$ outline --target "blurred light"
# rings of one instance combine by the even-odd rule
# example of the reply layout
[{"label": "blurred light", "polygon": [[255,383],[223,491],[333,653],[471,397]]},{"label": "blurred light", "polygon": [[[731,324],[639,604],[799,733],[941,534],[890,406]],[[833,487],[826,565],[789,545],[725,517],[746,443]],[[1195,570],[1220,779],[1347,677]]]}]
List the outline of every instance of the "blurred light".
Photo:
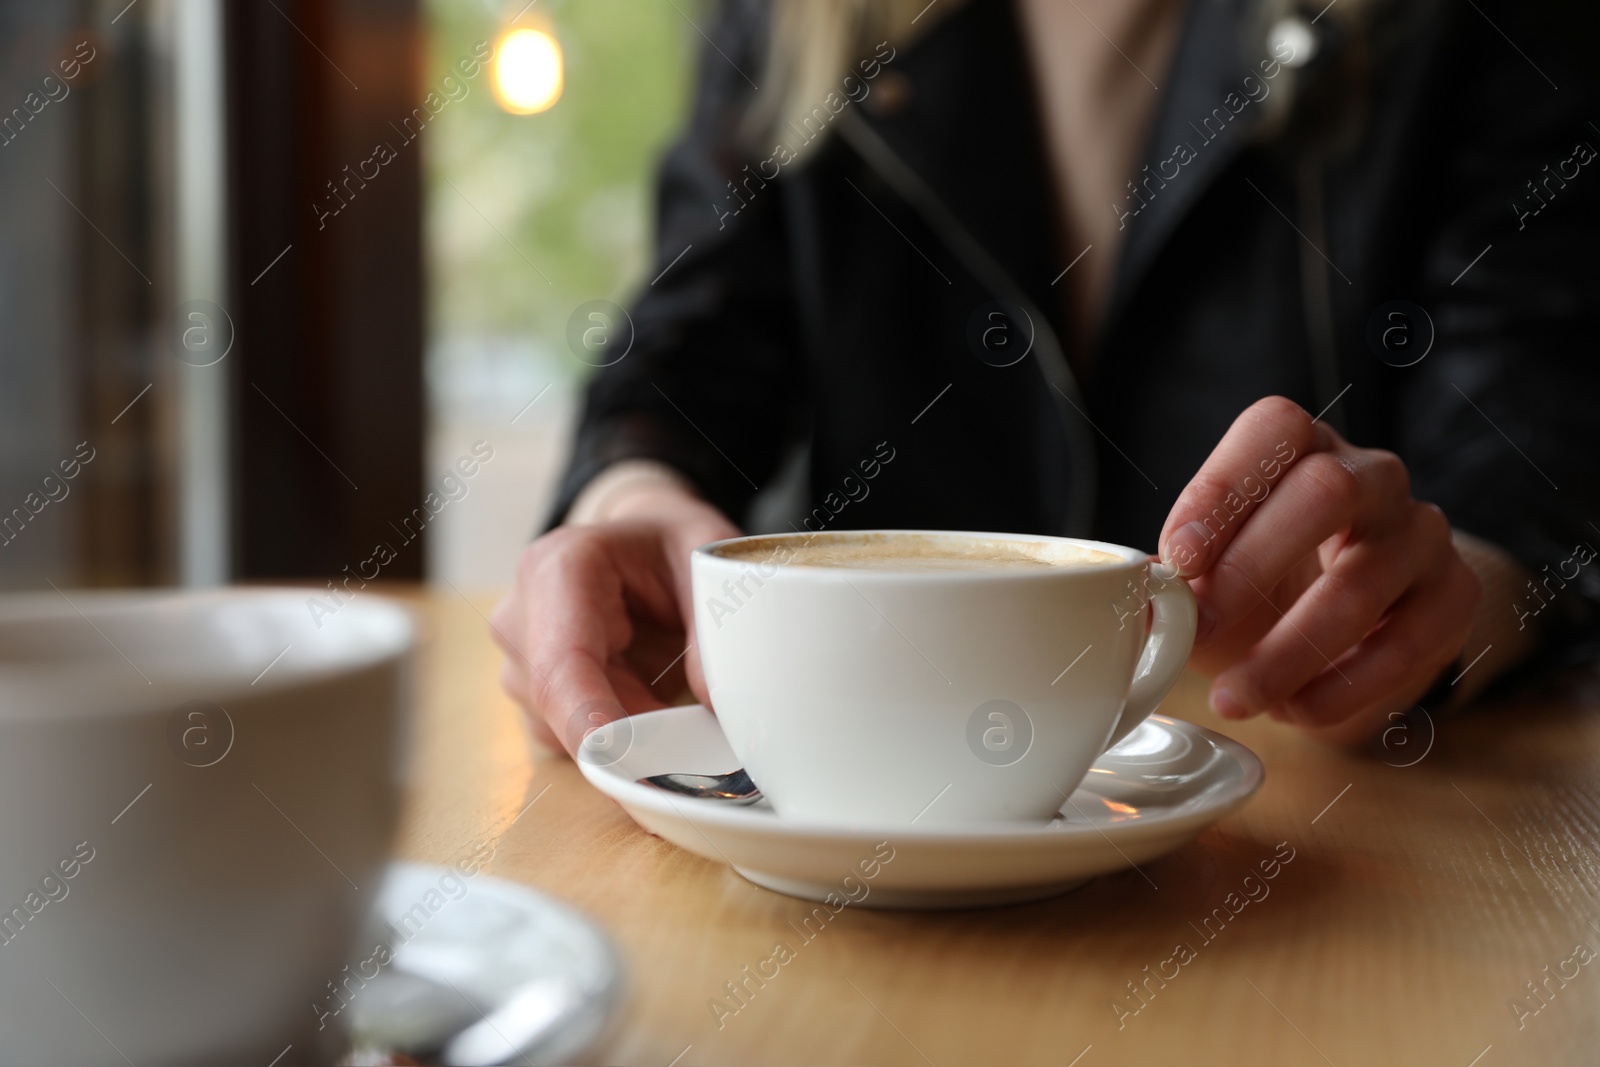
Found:
[{"label": "blurred light", "polygon": [[520,28],[506,31],[498,40],[492,62],[492,88],[499,106],[509,113],[522,115],[542,112],[554,105],[563,91],[563,58],[559,44],[551,34],[543,30]]},{"label": "blurred light", "polygon": [[1298,17],[1290,16],[1277,21],[1269,30],[1267,44],[1272,54],[1290,68],[1301,68],[1311,61],[1318,49],[1318,38],[1311,25]]}]

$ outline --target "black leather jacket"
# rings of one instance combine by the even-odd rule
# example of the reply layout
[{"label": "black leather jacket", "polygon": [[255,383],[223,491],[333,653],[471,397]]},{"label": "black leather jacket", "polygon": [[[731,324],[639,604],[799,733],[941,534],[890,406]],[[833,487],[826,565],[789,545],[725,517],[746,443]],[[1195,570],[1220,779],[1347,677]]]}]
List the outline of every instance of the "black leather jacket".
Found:
[{"label": "black leather jacket", "polygon": [[1325,416],[1357,444],[1395,450],[1410,466],[1414,496],[1439,503],[1457,527],[1503,546],[1536,572],[1562,573],[1541,598],[1571,637],[1600,603],[1600,560],[1570,569],[1576,544],[1600,545],[1600,365],[1595,358],[1600,291],[1600,135],[1593,5],[1488,0],[1366,4],[1370,22],[1353,32],[1332,11],[1315,24],[1320,48],[1298,78],[1287,121],[1271,124],[1261,85],[1286,84],[1248,2],[1192,0],[1123,219],[1127,231],[1095,349],[1072,352],[1057,280],[1077,250],[1063,245],[1025,48],[1007,0],[969,0],[909,46],[862,54],[882,63],[864,100],[844,105],[812,155],[788,165],[741,133],[764,53],[766,4],[729,0],[704,52],[691,122],[660,168],[657,274],[632,305],[632,348],[593,378],[555,519],[599,469],[622,458],[651,457],[674,465],[738,522],[796,442],[805,450],[809,499],[789,520],[797,528],[939,528],[1078,533],[1152,549],[1169,506],[1238,413],[1257,398],[1280,393]]}]

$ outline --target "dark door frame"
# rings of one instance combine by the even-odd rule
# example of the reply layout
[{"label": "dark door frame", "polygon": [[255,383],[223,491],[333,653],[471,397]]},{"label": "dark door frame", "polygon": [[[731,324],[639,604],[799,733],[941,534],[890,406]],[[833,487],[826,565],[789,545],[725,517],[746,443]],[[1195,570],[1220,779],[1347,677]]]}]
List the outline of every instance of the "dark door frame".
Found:
[{"label": "dark door frame", "polygon": [[[375,544],[385,541],[397,551],[381,568],[383,578],[421,578],[425,542],[399,540],[392,528],[422,501],[424,440],[422,205],[422,142],[401,143],[389,125],[410,113],[420,97],[418,69],[423,39],[417,0],[230,0],[226,7],[231,302],[236,338],[231,365],[232,558],[235,579],[341,579],[349,573],[371,573]],[[380,142],[397,149],[385,163],[372,162]]]}]

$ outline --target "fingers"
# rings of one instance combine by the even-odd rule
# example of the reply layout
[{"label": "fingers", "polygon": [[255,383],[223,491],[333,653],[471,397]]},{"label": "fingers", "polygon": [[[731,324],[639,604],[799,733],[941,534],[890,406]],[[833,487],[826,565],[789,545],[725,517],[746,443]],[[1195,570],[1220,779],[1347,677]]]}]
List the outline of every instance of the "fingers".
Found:
[{"label": "fingers", "polygon": [[712,707],[707,684],[696,644],[691,630],[691,642],[685,661],[686,680],[697,702],[708,708]]},{"label": "fingers", "polygon": [[[1259,598],[1256,606],[1234,625],[1203,643],[1197,642],[1191,652],[1190,663],[1193,668],[1206,676],[1214,678],[1249,655],[1259,641],[1281,622],[1284,614],[1301,594],[1323,573],[1315,558],[1307,557],[1275,589],[1267,590],[1267,597]],[[1202,587],[1209,579],[1201,578],[1191,584],[1198,598]]]},{"label": "fingers", "polygon": [[[559,594],[552,595],[547,582],[536,579],[525,582],[498,608],[491,619],[491,631],[506,656],[501,668],[502,687],[527,711],[531,730],[542,743],[574,753],[585,734],[625,713],[611,676],[595,655],[606,653],[606,627],[592,625],[592,620],[568,617],[577,625],[546,627],[543,617],[550,599],[561,601]],[[555,654],[555,648],[565,649],[565,654]]]},{"label": "fingers", "polygon": [[[1328,569],[1298,599],[1243,660],[1223,671],[1214,681],[1212,704],[1223,717],[1237,717],[1282,706],[1314,678],[1330,672],[1333,682],[1346,683],[1343,666],[1334,663],[1373,632],[1410,589],[1442,589],[1441,580],[1453,566],[1461,566],[1450,545],[1448,520],[1432,505],[1413,504],[1404,526],[1383,536],[1354,541],[1337,555]],[[1353,712],[1367,699],[1352,689],[1344,693],[1347,708]],[[1435,633],[1436,641],[1449,631]]]},{"label": "fingers", "polygon": [[[503,689],[520,706],[526,711],[532,707],[532,700],[527,681],[527,668],[514,658],[509,657],[502,660],[500,670],[500,678]],[[528,714],[525,718],[536,741],[544,747],[553,750],[560,750],[564,747],[541,716]]]},{"label": "fingers", "polygon": [[[1402,463],[1392,453],[1344,448],[1339,451],[1308,454],[1288,472],[1196,585],[1201,607],[1196,640],[1198,644],[1235,626],[1303,560],[1313,556],[1337,534],[1348,529],[1352,535],[1334,549],[1354,544],[1361,550],[1344,565],[1341,576],[1323,581],[1352,586],[1335,590],[1355,597],[1334,596],[1335,610],[1361,615],[1370,627],[1417,575],[1421,558],[1416,531],[1405,529],[1417,505],[1409,497],[1409,478]],[[1449,528],[1441,519],[1428,550],[1439,553],[1447,547]]]},{"label": "fingers", "polygon": [[1362,730],[1425,689],[1464,644],[1476,608],[1477,584],[1451,542],[1449,522],[1437,508],[1411,500],[1409,475],[1401,459],[1388,452],[1355,448],[1286,399],[1268,397],[1241,414],[1174,506],[1162,535],[1162,559],[1193,582],[1199,605],[1195,661],[1217,671],[1211,705],[1226,718],[1264,712],[1327,736]]},{"label": "fingers", "polygon": [[1342,676],[1325,670],[1282,706],[1287,719],[1331,740],[1344,741],[1361,740],[1391,712],[1408,708],[1455,658],[1468,637],[1479,598],[1478,582],[1464,563],[1457,560],[1434,580],[1416,587],[1400,601],[1384,624],[1365,638],[1339,665]]},{"label": "fingers", "polygon": [[664,706],[651,685],[673,685],[679,661],[698,697],[705,699],[704,683],[689,635],[680,630],[691,622],[689,552],[692,546],[738,533],[715,509],[697,503],[693,511],[665,522],[632,521],[556,529],[523,551],[514,592],[495,609],[489,625],[495,640],[507,656],[501,679],[508,693],[528,710],[536,735],[551,735],[573,754],[587,733],[621,716]]},{"label": "fingers", "polygon": [[680,607],[683,628],[686,635],[686,651],[683,662],[686,680],[697,701],[707,707],[711,707],[708,688],[701,663],[696,637],[690,563],[692,550],[703,544],[738,536],[740,531],[719,514],[713,513],[709,521],[697,525],[685,531],[685,538],[669,559]]},{"label": "fingers", "polygon": [[526,684],[519,698],[535,721],[542,720],[567,751],[574,752],[586,733],[628,712],[661,706],[617,658],[633,638],[631,610],[674,619],[672,598],[660,580],[660,558],[652,560],[650,540],[623,532],[581,527],[553,530],[525,550],[519,564],[516,590],[490,621],[495,638]]},{"label": "fingers", "polygon": [[660,540],[635,527],[553,530],[545,556],[537,562],[530,581],[528,647],[530,660],[546,684],[542,690],[534,680],[536,704],[569,751],[575,752],[585,734],[625,714],[664,706],[620,659],[636,638],[635,614],[664,625],[676,622],[677,606]]},{"label": "fingers", "polygon": [[694,534],[695,544],[682,547],[669,558],[669,564],[673,569],[673,581],[678,594],[678,601],[685,641],[683,663],[685,680],[697,702],[706,707],[711,707],[708,690],[700,660],[696,635],[690,565],[691,553],[698,545],[738,535],[730,526],[727,533],[718,529],[700,530]]},{"label": "fingers", "polygon": [[1254,403],[1239,416],[1182,493],[1170,513],[1160,539],[1162,559],[1186,578],[1203,573],[1237,536],[1249,518],[1292,464],[1308,453],[1327,450],[1342,442],[1325,424],[1315,423],[1304,409],[1283,397],[1270,397]]}]

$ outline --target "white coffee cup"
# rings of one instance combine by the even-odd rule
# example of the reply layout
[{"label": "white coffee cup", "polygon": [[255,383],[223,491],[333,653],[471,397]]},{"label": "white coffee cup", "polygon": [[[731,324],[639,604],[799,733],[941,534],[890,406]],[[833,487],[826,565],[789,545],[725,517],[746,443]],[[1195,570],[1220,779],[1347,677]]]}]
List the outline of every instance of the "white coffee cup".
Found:
[{"label": "white coffee cup", "polygon": [[411,698],[412,627],[405,610],[369,595],[312,613],[305,591],[230,590],[207,593],[53,594],[0,597],[0,1041],[4,1062],[96,1064],[247,1064],[333,1062],[345,1049],[341,1019],[318,1016],[379,886],[398,812],[402,727]]},{"label": "white coffee cup", "polygon": [[[1196,601],[1184,580],[1155,577],[1146,553],[1114,544],[1044,536],[930,531],[865,531],[740,538],[705,545],[691,560],[696,639],[713,709],[742,765],[782,817],[831,823],[890,825],[1050,819],[1065,803],[1095,760],[1151,713],[1177,680],[1193,643]],[[909,551],[1038,555],[1054,562],[1038,566],[839,566],[786,563],[809,551],[870,545],[893,556],[897,543]]]}]

